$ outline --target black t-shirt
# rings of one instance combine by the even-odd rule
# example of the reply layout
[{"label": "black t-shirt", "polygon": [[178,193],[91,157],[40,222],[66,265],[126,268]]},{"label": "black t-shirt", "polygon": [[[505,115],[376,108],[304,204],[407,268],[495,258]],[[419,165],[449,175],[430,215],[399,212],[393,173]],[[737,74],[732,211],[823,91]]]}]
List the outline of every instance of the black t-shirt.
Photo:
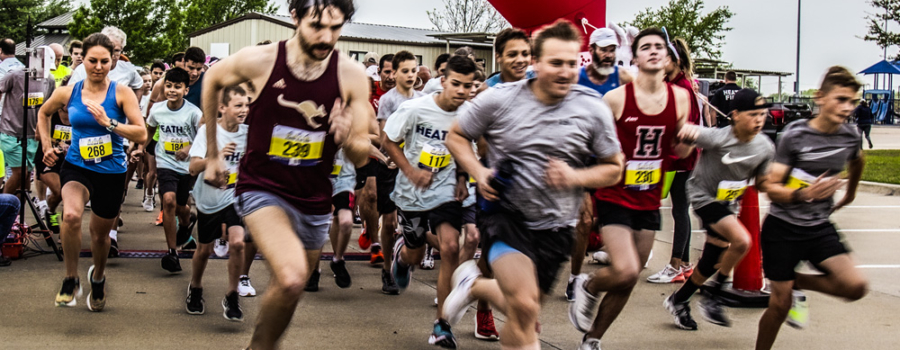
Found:
[{"label": "black t-shirt", "polygon": [[731,103],[734,97],[735,93],[741,89],[737,84],[733,83],[729,83],[724,86],[715,92],[709,102],[723,113],[727,115],[733,110]]}]

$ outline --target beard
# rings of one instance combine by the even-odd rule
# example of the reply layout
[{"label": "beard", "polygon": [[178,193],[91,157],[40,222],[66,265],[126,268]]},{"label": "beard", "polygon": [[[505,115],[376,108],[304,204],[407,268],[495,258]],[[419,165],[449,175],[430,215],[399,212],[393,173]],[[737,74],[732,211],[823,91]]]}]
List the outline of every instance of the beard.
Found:
[{"label": "beard", "polygon": [[[334,47],[330,45],[323,43],[315,44],[311,44],[305,40],[305,38],[300,34],[299,39],[301,48],[304,52],[308,56],[318,61],[326,59],[333,49]],[[324,50],[329,53],[321,57],[317,56],[315,52],[318,49]]]},{"label": "beard", "polygon": [[[607,76],[613,74],[615,71],[615,57],[608,59],[602,59],[597,55],[593,53],[593,60],[592,65],[596,72],[602,75]],[[608,64],[608,67],[602,66],[600,65],[605,63]]]}]

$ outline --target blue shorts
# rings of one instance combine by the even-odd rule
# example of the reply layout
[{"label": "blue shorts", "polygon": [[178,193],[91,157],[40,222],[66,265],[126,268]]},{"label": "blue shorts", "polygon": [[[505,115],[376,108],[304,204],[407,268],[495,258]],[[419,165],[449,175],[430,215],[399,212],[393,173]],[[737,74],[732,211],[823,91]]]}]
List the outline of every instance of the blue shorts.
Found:
[{"label": "blue shorts", "polygon": [[[332,214],[316,215],[310,215],[304,214],[280,197],[272,193],[260,191],[251,191],[236,195],[235,208],[240,217],[244,218],[258,210],[267,207],[277,207],[283,210],[290,220],[295,234],[297,235],[306,250],[318,250],[322,248],[327,238],[332,220]],[[265,235],[265,232],[252,232],[253,236]]]}]

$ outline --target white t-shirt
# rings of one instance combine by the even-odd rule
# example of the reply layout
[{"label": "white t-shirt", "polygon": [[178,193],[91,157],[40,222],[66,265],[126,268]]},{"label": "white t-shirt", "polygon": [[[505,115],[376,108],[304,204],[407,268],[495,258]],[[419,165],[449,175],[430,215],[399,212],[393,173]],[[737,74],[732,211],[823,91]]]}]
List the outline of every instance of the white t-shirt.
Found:
[{"label": "white t-shirt", "polygon": [[377,65],[373,65],[366,68],[366,74],[370,77],[375,81],[381,81],[381,80],[380,76],[378,72],[378,67]]},{"label": "white t-shirt", "polygon": [[166,101],[154,105],[151,109],[147,123],[148,127],[157,127],[160,135],[156,148],[157,168],[168,169],[183,174],[189,174],[189,159],[182,161],[176,160],[176,152],[186,147],[190,147],[197,134],[198,126],[202,117],[202,113],[199,108],[185,100],[183,106],[177,110],[170,110]]},{"label": "white t-shirt", "polygon": [[443,86],[441,84],[441,79],[440,77],[436,77],[429,80],[426,84],[422,91],[422,93],[426,94],[430,94],[435,92],[439,92],[443,90]]},{"label": "white t-shirt", "polygon": [[[14,57],[10,57],[5,60],[0,61],[0,80],[10,71],[14,69],[24,67],[24,64]],[[4,96],[0,98],[0,114],[2,114],[2,107],[5,100],[5,93]]]},{"label": "white t-shirt", "polygon": [[[143,84],[143,81],[134,65],[129,62],[119,60],[115,68],[109,71],[108,78],[112,81],[116,81],[119,85],[127,86],[133,90],[140,89]],[[77,67],[72,73],[69,85],[73,85],[78,82],[86,79],[86,74],[85,65],[83,64]]]},{"label": "white t-shirt", "polygon": [[[203,181],[204,173],[199,174],[193,190],[193,194],[198,211],[207,214],[213,214],[226,208],[234,203],[234,189],[237,177],[237,172],[240,161],[246,150],[246,146],[248,126],[241,123],[237,132],[229,132],[217,124],[217,145],[220,150],[230,143],[236,143],[235,154],[223,158],[229,173],[228,184],[225,189],[218,189],[207,184]],[[190,151],[190,158],[196,158],[205,159],[207,152],[206,126],[204,125],[199,128],[193,145]]]}]

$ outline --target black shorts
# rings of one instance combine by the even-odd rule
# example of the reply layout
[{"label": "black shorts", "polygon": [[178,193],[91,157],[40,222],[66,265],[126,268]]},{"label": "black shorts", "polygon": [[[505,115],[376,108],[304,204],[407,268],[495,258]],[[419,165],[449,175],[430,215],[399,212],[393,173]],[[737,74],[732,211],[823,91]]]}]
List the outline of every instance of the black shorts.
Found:
[{"label": "black shorts", "polygon": [[375,168],[377,161],[372,159],[368,159],[368,162],[365,166],[357,168],[356,169],[357,182],[355,188],[357,190],[362,189],[366,184],[368,177],[375,177]]},{"label": "black shorts", "polygon": [[720,202],[714,202],[699,208],[695,208],[694,211],[701,220],[703,227],[707,232],[707,236],[728,242],[728,240],[709,226],[715,224],[722,220],[724,218],[731,215],[735,215],[728,207],[728,206]]},{"label": "black shorts", "polygon": [[544,230],[531,230],[526,226],[524,216],[500,210],[492,213],[479,213],[479,221],[478,226],[482,236],[483,248],[482,257],[489,257],[491,247],[494,243],[502,242],[525,255],[534,262],[537,274],[539,287],[544,294],[550,293],[557,279],[561,266],[569,260],[574,240],[574,227],[567,227]]},{"label": "black shorts", "polygon": [[398,213],[401,230],[406,246],[411,249],[416,249],[422,247],[426,244],[425,234],[430,231],[433,234],[437,234],[437,227],[443,223],[447,223],[457,230],[460,230],[462,225],[462,211],[461,202],[453,201],[441,205],[428,211],[415,212],[398,210]]},{"label": "black shorts", "polygon": [[[802,261],[808,261],[821,271],[826,272],[818,265],[823,261],[835,256],[849,253],[832,223],[825,223],[820,225],[809,227],[794,225],[783,220],[770,215],[764,220],[761,230],[761,247],[765,277],[773,281],[792,281],[796,278],[795,267]],[[810,236],[803,240],[784,240],[781,235],[789,233],[793,236],[800,235]]]},{"label": "black shorts", "polygon": [[188,199],[196,181],[196,177],[186,174],[181,174],[169,169],[161,168],[157,168],[157,181],[159,192],[161,196],[168,192],[174,192],[176,196],[176,204],[180,206],[188,204]]},{"label": "black shorts", "polygon": [[601,200],[595,200],[595,214],[601,227],[611,225],[620,225],[628,227],[635,231],[642,230],[658,231],[661,227],[661,223],[659,210],[634,210],[609,202]]},{"label": "black shorts", "polygon": [[156,155],[156,151],[155,149],[158,142],[158,141],[153,140],[151,135],[151,138],[145,149],[145,153],[155,157]]},{"label": "black shorts", "polygon": [[355,197],[353,193],[349,191],[338,193],[338,194],[332,197],[332,200],[334,208],[333,215],[337,217],[339,210],[348,210],[353,211],[355,202]]},{"label": "black shorts", "polygon": [[466,207],[462,209],[462,222],[464,225],[469,224],[476,224],[476,210],[477,204],[473,204],[473,205]]},{"label": "black shorts", "polygon": [[369,162],[371,163],[375,163],[376,175],[377,199],[377,207],[378,213],[382,215],[391,213],[397,210],[396,204],[390,198],[391,194],[394,190],[397,176],[400,168],[390,169],[386,165],[379,162]]},{"label": "black shorts", "polygon": [[46,166],[43,162],[44,155],[41,143],[38,141],[37,151],[35,154],[34,164],[35,166],[35,171],[39,176],[48,173],[54,173],[59,174],[62,167],[63,160],[64,160],[68,152],[58,153],[58,159],[54,166],[50,167]]},{"label": "black shorts", "polygon": [[222,236],[222,224],[226,224],[226,229],[236,226],[242,226],[242,222],[233,205],[230,205],[225,208],[213,214],[206,214],[198,210],[197,215],[198,222],[197,227],[198,235],[198,239],[201,244],[207,244],[211,243]]},{"label": "black shorts", "polygon": [[126,182],[126,173],[112,174],[107,174],[95,172],[72,164],[61,159],[63,163],[60,172],[61,186],[63,187],[70,182],[76,182],[86,187],[89,193],[89,199],[91,203],[91,211],[100,218],[107,219],[115,219],[119,214],[123,200]]}]

